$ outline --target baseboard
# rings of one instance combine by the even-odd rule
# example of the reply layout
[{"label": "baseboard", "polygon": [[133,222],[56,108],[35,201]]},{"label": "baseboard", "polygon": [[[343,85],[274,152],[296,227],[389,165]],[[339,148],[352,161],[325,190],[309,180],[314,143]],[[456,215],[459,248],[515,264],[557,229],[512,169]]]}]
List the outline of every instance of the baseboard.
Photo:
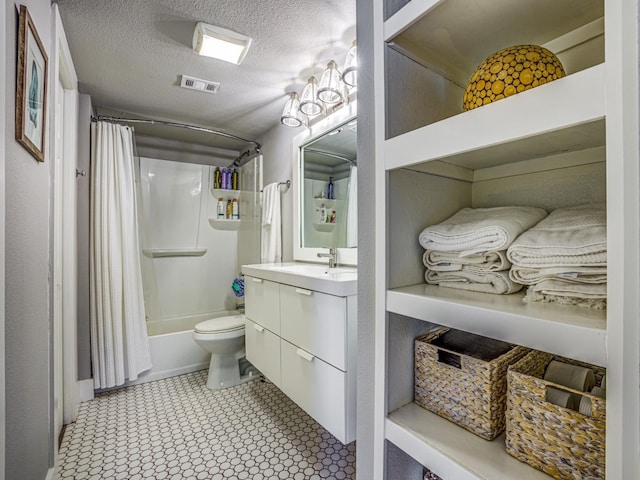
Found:
[{"label": "baseboard", "polygon": [[80,402],[84,402],[88,401],[93,400],[94,396],[94,384],[93,379],[87,379],[83,380],[80,380],[78,383]]},{"label": "baseboard", "polygon": [[55,469],[56,468],[50,468],[47,473],[45,480],[52,480],[54,479]]}]

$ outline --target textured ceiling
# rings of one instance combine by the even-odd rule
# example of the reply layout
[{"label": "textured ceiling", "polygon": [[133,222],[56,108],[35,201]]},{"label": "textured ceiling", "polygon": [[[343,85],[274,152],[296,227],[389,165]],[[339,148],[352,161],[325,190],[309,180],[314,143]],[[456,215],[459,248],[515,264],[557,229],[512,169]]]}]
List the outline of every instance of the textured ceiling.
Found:
[{"label": "textured ceiling", "polygon": [[[355,38],[355,0],[207,0],[57,0],[79,81],[80,92],[91,95],[94,106],[125,113],[216,128],[254,141],[278,122],[288,91],[300,91],[309,75],[318,75],[332,57],[341,65],[351,43]],[[197,55],[191,48],[194,26],[199,21],[216,25],[250,36],[253,40],[250,50],[240,66]],[[220,92],[215,95],[179,88],[181,74],[221,83]],[[202,139],[202,143],[237,149],[244,146],[220,138]],[[136,126],[137,131],[154,132]]]}]

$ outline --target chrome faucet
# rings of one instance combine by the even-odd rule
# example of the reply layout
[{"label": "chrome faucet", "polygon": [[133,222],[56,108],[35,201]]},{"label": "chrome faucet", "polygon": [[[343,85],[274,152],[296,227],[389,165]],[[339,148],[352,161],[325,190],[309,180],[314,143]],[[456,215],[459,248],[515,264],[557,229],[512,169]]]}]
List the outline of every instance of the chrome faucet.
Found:
[{"label": "chrome faucet", "polygon": [[331,247],[330,249],[329,247],[329,253],[318,253],[317,256],[319,258],[329,258],[329,268],[335,268],[337,265],[337,251],[335,247]]}]

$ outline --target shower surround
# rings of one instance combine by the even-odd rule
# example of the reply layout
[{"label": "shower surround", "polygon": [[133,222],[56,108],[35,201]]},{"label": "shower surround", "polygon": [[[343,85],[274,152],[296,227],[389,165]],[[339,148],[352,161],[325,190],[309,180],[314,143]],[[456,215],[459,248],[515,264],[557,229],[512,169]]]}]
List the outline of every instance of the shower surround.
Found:
[{"label": "shower surround", "polygon": [[139,161],[139,211],[146,316],[153,366],[151,370],[141,374],[138,380],[129,384],[142,383],[207,368],[210,357],[193,341],[193,328],[199,321],[236,313],[244,298],[235,298],[231,288],[232,281],[239,275],[241,264],[259,262],[259,193],[262,180],[261,176],[262,158],[257,157],[239,168],[240,186],[240,222],[219,229],[208,219],[217,217],[217,199],[213,194],[211,181],[215,167],[141,157]]}]

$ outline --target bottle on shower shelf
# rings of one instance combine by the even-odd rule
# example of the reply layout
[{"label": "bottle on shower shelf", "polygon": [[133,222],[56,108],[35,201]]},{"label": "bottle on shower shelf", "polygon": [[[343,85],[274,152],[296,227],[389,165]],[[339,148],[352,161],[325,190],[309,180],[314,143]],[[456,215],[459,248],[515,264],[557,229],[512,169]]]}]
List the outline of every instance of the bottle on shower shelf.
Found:
[{"label": "bottle on shower shelf", "polygon": [[218,200],[217,205],[217,218],[222,219],[226,218],[225,217],[225,204],[224,200],[221,196]]},{"label": "bottle on shower shelf", "polygon": [[232,210],[232,202],[230,198],[227,202],[226,209],[226,218],[231,220],[233,211]]},{"label": "bottle on shower shelf", "polygon": [[234,191],[239,189],[239,176],[237,171],[238,170],[234,168],[232,171],[231,178],[231,187]]},{"label": "bottle on shower shelf", "polygon": [[333,177],[330,177],[330,179],[327,188],[327,198],[330,199],[334,199],[334,190]]},{"label": "bottle on shower shelf", "polygon": [[216,167],[214,174],[214,188],[217,189],[221,189],[222,181],[222,176],[221,171],[219,167]]},{"label": "bottle on shower shelf", "polygon": [[234,198],[232,202],[232,219],[237,220],[239,219],[239,207],[238,200]]}]

